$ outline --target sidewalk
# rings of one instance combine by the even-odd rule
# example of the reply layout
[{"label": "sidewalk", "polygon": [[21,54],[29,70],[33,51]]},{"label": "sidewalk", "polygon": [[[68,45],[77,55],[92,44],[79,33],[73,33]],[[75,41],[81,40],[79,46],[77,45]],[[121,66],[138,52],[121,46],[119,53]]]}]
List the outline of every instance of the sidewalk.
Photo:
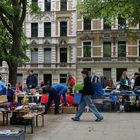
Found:
[{"label": "sidewalk", "polygon": [[81,121],[77,122],[71,121],[71,117],[75,116],[71,114],[67,115],[63,114],[64,115],[45,115],[45,124],[44,128],[40,126],[34,129],[34,134],[26,134],[26,140],[139,140],[140,138],[140,113],[103,113],[104,119],[102,122],[96,122],[93,120],[97,119],[90,113],[84,113],[82,117],[81,116]]}]

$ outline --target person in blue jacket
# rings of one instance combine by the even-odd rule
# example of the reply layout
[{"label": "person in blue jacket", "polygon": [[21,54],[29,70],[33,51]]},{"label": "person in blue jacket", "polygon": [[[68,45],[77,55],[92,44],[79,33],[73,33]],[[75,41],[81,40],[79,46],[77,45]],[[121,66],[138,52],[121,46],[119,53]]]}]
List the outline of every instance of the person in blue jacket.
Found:
[{"label": "person in blue jacket", "polygon": [[3,83],[2,78],[0,74],[0,95],[5,95],[6,93],[6,86],[4,82]]},{"label": "person in blue jacket", "polygon": [[64,85],[60,84],[54,84],[54,86],[53,84],[51,88],[51,86],[46,86],[42,87],[42,93],[44,94],[48,93],[49,94],[49,98],[47,104],[45,106],[45,115],[49,109],[51,105],[53,100],[54,100],[55,106],[55,110],[54,114],[59,114],[59,107],[61,94],[64,98],[65,104],[66,102],[66,93],[68,89],[68,87]]},{"label": "person in blue jacket", "polygon": [[7,98],[8,102],[13,102],[14,98],[14,93],[15,93],[13,89],[11,88],[11,84],[9,82],[7,85],[7,92],[6,90],[7,94]]},{"label": "person in blue jacket", "polygon": [[[59,99],[62,95],[64,99],[64,104],[67,104],[66,95],[66,94],[68,90],[68,86],[61,84],[54,84],[53,83],[52,88],[56,89],[59,96]],[[59,100],[60,103],[60,99]]]}]

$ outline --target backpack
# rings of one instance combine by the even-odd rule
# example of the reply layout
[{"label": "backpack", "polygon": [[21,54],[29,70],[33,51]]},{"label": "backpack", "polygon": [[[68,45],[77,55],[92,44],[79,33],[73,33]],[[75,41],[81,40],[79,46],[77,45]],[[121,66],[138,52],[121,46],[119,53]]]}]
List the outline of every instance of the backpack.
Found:
[{"label": "backpack", "polygon": [[104,95],[104,91],[99,77],[95,75],[91,77],[92,88],[93,88],[94,93],[91,97],[92,99],[96,99],[100,98]]},{"label": "backpack", "polygon": [[69,84],[72,88],[75,84],[76,83],[74,78],[72,77],[70,77],[69,80]]}]

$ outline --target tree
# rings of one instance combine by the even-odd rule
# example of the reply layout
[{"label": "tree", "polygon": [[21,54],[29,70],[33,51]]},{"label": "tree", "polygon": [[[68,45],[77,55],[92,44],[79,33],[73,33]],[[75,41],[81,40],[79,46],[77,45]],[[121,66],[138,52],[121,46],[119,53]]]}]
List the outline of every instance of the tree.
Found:
[{"label": "tree", "polygon": [[122,18],[128,19],[130,24],[133,25],[137,25],[135,24],[140,23],[140,0],[85,0],[83,1],[79,0],[78,3],[78,9],[79,13],[86,17],[91,18],[106,18],[109,24],[110,22],[110,24],[115,20],[113,19],[119,15],[121,15]]},{"label": "tree", "polygon": [[5,61],[7,62],[9,69],[9,82],[14,86],[15,86],[17,77],[17,70],[19,63],[23,62],[28,60],[26,56],[25,51],[27,48],[26,39],[23,32],[23,26],[24,20],[26,16],[27,9],[29,8],[33,9],[30,12],[32,13],[40,11],[40,9],[37,9],[37,4],[34,4],[30,6],[28,4],[28,0],[1,0],[0,3],[0,28],[1,26],[0,33],[0,60]]}]

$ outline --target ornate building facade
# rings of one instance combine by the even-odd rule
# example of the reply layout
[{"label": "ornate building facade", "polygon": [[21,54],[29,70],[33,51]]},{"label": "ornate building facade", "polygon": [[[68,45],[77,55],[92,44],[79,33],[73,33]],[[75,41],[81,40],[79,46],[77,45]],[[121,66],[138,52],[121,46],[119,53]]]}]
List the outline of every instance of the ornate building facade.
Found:
[{"label": "ornate building facade", "polygon": [[[18,81],[25,81],[27,76],[27,70],[30,68],[34,70],[34,72],[38,77],[39,82],[43,81],[51,83],[65,83],[68,72],[71,72],[76,78],[77,82],[82,82],[81,70],[85,68],[92,72],[94,71],[97,75],[103,75],[107,78],[112,78],[114,82],[119,81],[122,71],[127,70],[129,74],[132,74],[140,69],[140,40],[139,25],[132,28],[128,21],[120,17],[115,19],[114,25],[110,26],[102,19],[95,19],[91,20],[82,18],[84,17],[77,14],[76,8],[77,0],[30,0],[30,2],[36,2],[44,13],[44,15],[40,20],[36,16],[30,15],[27,11],[27,14],[24,27],[26,35],[28,39],[27,41],[29,45],[31,45],[33,49],[25,51],[30,60],[29,62],[18,68]],[[131,29],[132,34],[124,32],[120,30],[126,27]]]},{"label": "ornate building facade", "polygon": [[31,68],[38,77],[39,82],[44,81],[51,84],[54,83],[65,83],[68,71],[69,72],[70,72],[74,75],[76,75],[76,43],[77,45],[76,38],[76,29],[77,31],[76,22],[77,19],[76,14],[76,1],[74,0],[33,0],[29,2],[36,2],[43,12],[44,16],[40,19],[39,19],[35,16],[31,15],[27,12],[24,29],[25,27],[25,33],[28,39],[28,44],[32,46],[33,49],[29,50],[26,51],[27,56],[30,58],[30,62],[26,63],[25,63],[23,67],[19,67],[18,72],[18,78],[19,82],[23,77],[25,82],[27,75],[27,69]]},{"label": "ornate building facade", "polygon": [[[128,75],[131,76],[136,72],[140,71],[140,60],[139,62],[140,54],[140,38],[139,25],[132,27],[127,20],[120,17],[116,18],[114,22],[114,25],[111,26],[107,24],[105,20],[101,19],[95,19],[91,20],[87,19],[84,19],[83,16],[78,15],[77,18],[77,75],[79,78],[81,70],[85,68],[92,72],[93,72],[100,76],[104,76],[108,79],[111,79],[110,78],[115,82],[120,80],[121,75],[124,70],[128,70]],[[129,30],[131,31],[127,32],[123,30],[121,30],[125,28],[131,29]],[[80,83],[80,81],[82,79],[78,79]]]}]

